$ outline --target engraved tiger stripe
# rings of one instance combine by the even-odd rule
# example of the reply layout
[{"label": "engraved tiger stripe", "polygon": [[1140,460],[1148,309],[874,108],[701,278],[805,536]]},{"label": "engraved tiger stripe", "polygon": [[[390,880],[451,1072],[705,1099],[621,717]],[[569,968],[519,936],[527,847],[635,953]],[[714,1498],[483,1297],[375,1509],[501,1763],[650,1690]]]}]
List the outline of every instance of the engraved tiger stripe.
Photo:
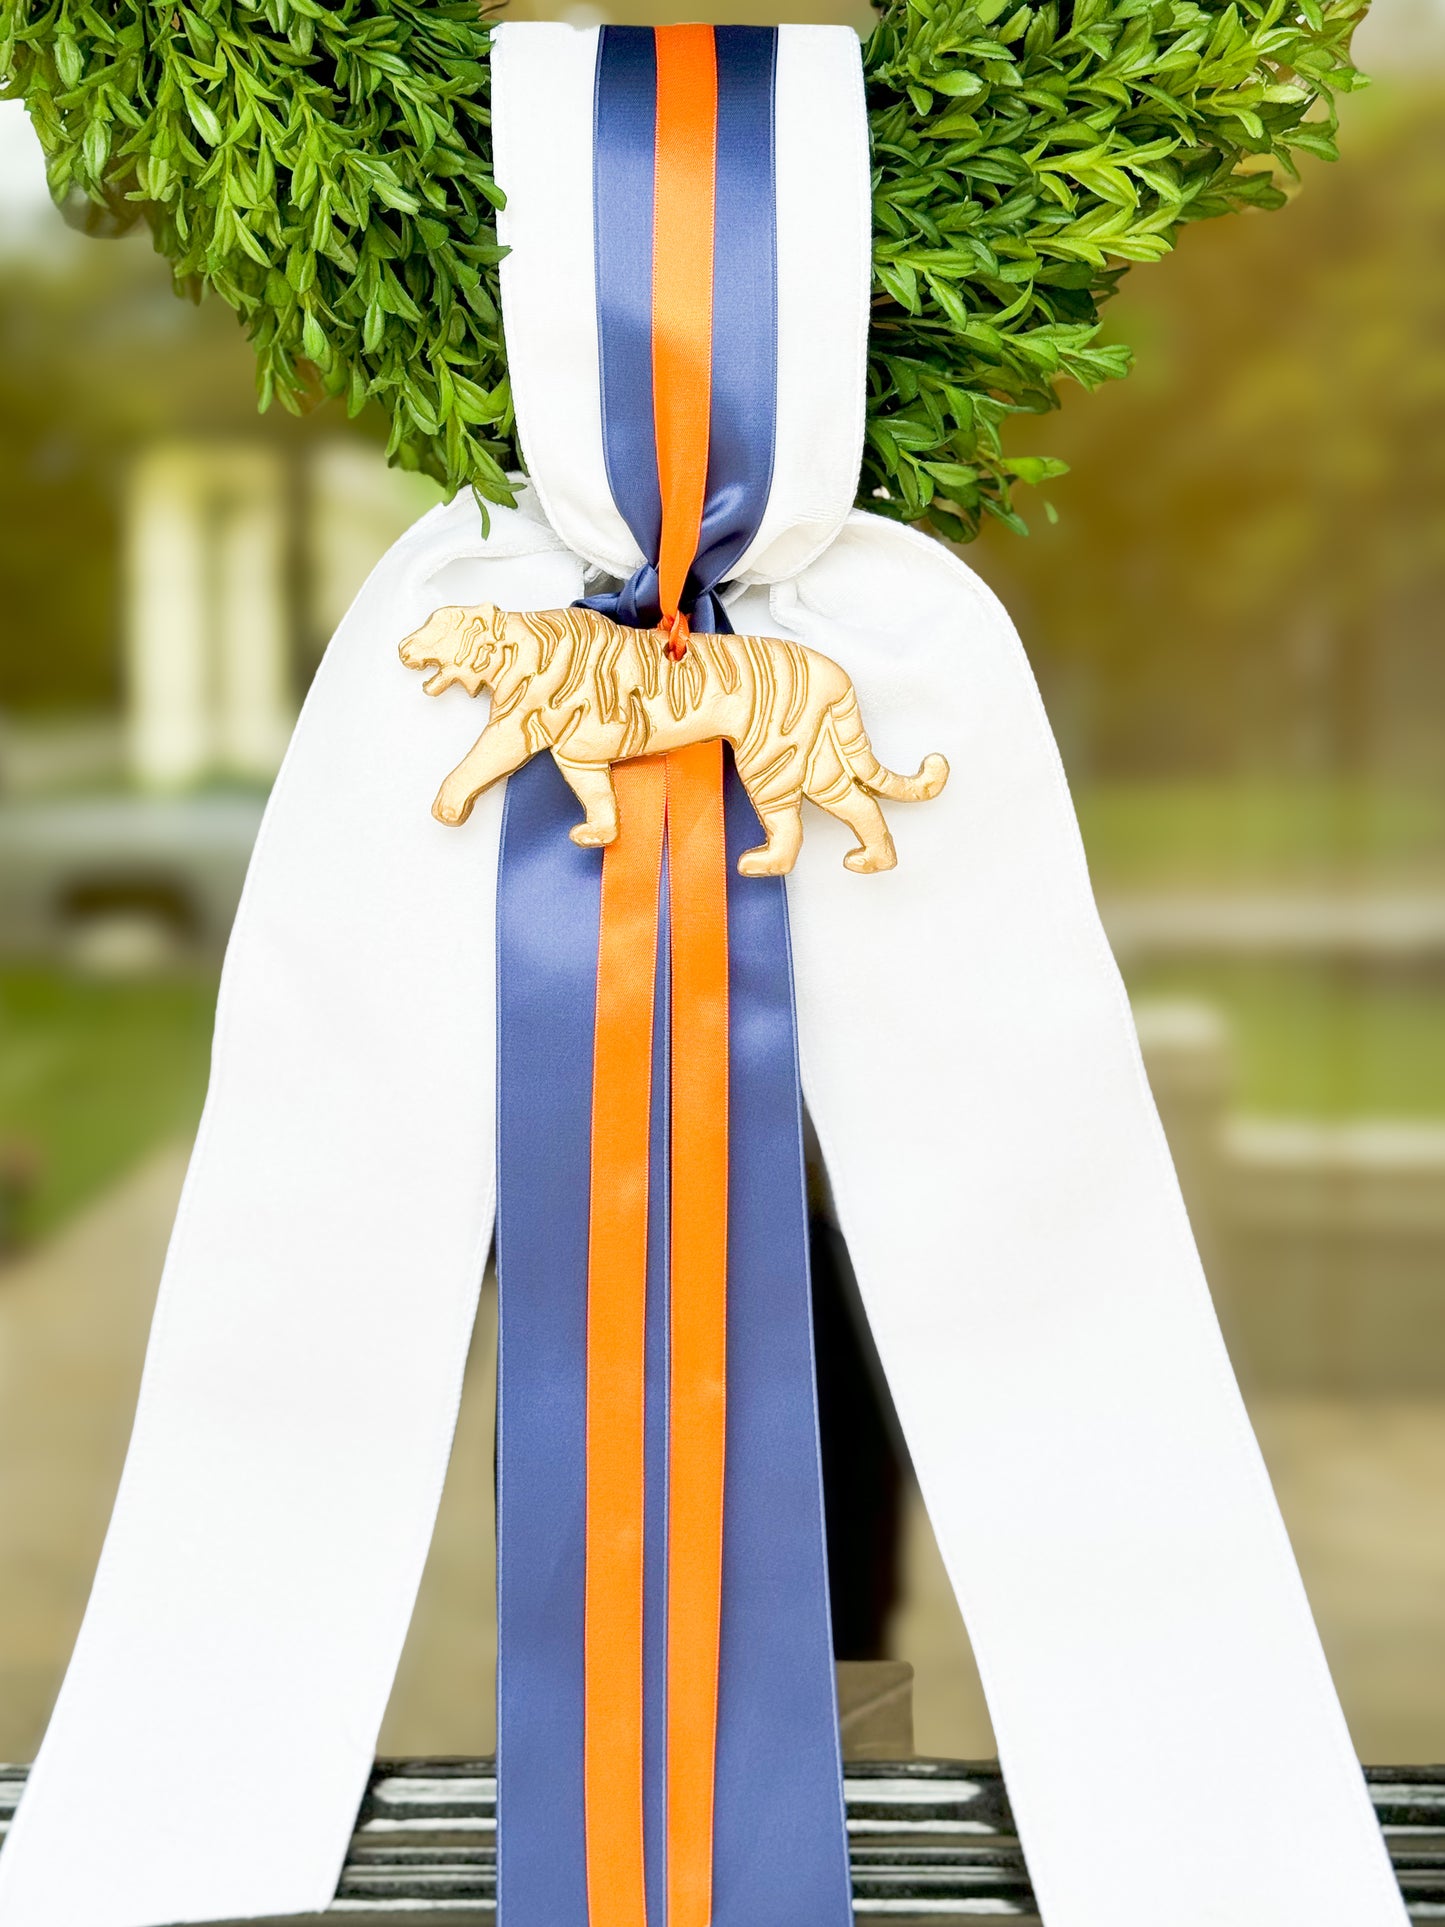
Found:
[{"label": "engraved tiger stripe", "polygon": [[791,686],[789,697],[781,722],[781,728],[784,734],[789,734],[803,716],[807,694],[807,674],[801,651],[796,644],[789,642],[784,645],[783,656],[788,666]]},{"label": "engraved tiger stripe", "polygon": [[770,654],[752,637],[740,638],[751,675],[753,690],[749,726],[745,737],[736,747],[739,764],[750,764],[756,756],[769,730],[776,696],[776,683]]},{"label": "engraved tiger stripe", "polygon": [[641,755],[645,750],[652,734],[645,709],[637,691],[633,689],[628,696],[626,724],[619,752],[620,759],[624,761]]},{"label": "engraved tiger stripe", "polygon": [[622,721],[623,712],[619,697],[618,666],[626,644],[626,636],[619,632],[608,637],[596,660],[594,671],[597,712],[610,721]]},{"label": "engraved tiger stripe", "polygon": [[569,625],[569,651],[562,673],[562,679],[552,698],[554,707],[562,708],[581,691],[586,675],[588,664],[588,654],[584,639],[574,625]]}]

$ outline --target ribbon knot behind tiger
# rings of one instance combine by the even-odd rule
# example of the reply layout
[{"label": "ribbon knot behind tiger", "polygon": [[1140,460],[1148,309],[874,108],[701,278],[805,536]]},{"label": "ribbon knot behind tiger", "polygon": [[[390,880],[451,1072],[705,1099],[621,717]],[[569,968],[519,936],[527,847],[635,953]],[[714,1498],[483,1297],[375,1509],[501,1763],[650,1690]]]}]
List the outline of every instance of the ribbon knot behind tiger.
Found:
[{"label": "ribbon knot behind tiger", "polygon": [[478,741],[440,787],[433,813],[448,825],[464,823],[478,795],[546,749],[584,808],[584,821],[570,832],[577,844],[599,847],[615,840],[619,821],[610,765],[715,739],[726,739],[767,839],[740,857],[738,867],[745,876],[791,871],[801,846],[803,797],[848,824],[860,841],[843,859],[848,868],[863,873],[894,868],[897,854],[877,799],[923,801],[939,794],[949,774],[945,758],[930,754],[913,777],[885,769],[872,752],[849,675],[829,657],[775,637],[693,633],[685,656],[672,660],[658,631],[629,628],[580,606],[519,615],[487,604],[442,608],[400,645],[401,660],[409,667],[433,672],[424,687],[432,696],[457,683],[472,695],[492,691],[491,715]]}]

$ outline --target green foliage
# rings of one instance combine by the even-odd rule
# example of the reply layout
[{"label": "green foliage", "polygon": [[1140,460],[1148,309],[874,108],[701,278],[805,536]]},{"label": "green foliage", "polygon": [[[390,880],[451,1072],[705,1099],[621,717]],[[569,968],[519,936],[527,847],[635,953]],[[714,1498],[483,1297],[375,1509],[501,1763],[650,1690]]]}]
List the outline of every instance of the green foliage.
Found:
[{"label": "green foliage", "polygon": [[48,156],[54,195],[88,200],[118,223],[143,215],[184,291],[212,289],[238,311],[256,348],[260,399],[300,412],[322,395],[342,396],[353,415],[373,398],[390,414],[389,459],[500,501],[510,498],[504,470],[517,462],[500,324],[489,124],[489,28],[474,0],[260,0],[197,0],[174,7],[138,0],[0,0],[0,72],[24,98]]},{"label": "green foliage", "polygon": [[865,54],[874,154],[875,293],[871,335],[869,426],[863,481],[865,505],[909,521],[925,517],[954,538],[973,536],[984,513],[1023,529],[1010,501],[1013,482],[1040,483],[1065,470],[1052,458],[1008,459],[999,432],[1008,415],[1056,408],[1061,376],[1090,388],[1128,372],[1128,350],[1098,341],[1100,307],[1129,265],[1165,255],[1180,225],[1244,207],[1277,208],[1284,199],[1274,168],[1292,173],[1294,151],[1334,157],[1331,94],[1358,83],[1347,52],[1361,0],[1072,0],[888,0]]},{"label": "green foliage", "polygon": [[[327,394],[357,413],[372,399],[390,415],[389,459],[496,502],[511,499],[504,471],[519,464],[499,316],[486,9],[462,0],[0,0],[0,80],[25,99],[50,160],[52,190],[111,226],[144,217],[184,291],[214,290],[240,313],[257,351],[260,397],[299,412]],[[1014,482],[1041,483],[1064,471],[1055,459],[1004,456],[1000,430],[1009,414],[1049,410],[1065,376],[1090,387],[1127,371],[1126,352],[1098,341],[1098,310],[1129,263],[1157,259],[1181,222],[1283,199],[1272,170],[1296,152],[1333,153],[1330,93],[1355,82],[1346,50],[1361,0],[1023,0],[886,0],[865,55],[875,152],[875,289],[864,504],[969,537],[986,513],[1022,528],[1010,501]]]},{"label": "green foliage", "polygon": [[[1322,192],[1309,188],[1282,219],[1212,223],[1134,287],[1117,320],[1139,354],[1139,376],[1103,404],[1013,426],[1019,446],[1047,445],[1090,481],[1075,492],[1058,527],[1040,527],[1026,547],[996,527],[987,530],[978,565],[1007,605],[1025,615],[1032,654],[1073,778],[1266,778],[1293,789],[1327,771],[1445,798],[1445,654],[1438,641],[1445,596],[1445,189],[1440,166],[1445,80],[1427,67],[1415,85],[1395,79],[1346,104],[1347,167]],[[1290,855],[1297,885],[1435,887],[1445,878],[1445,809],[1428,848],[1393,819],[1368,829],[1311,804],[1339,860],[1328,878],[1301,847]],[[1175,817],[1159,825],[1159,849],[1179,850],[1187,832]],[[1252,833],[1241,824],[1219,840],[1243,851]]]}]

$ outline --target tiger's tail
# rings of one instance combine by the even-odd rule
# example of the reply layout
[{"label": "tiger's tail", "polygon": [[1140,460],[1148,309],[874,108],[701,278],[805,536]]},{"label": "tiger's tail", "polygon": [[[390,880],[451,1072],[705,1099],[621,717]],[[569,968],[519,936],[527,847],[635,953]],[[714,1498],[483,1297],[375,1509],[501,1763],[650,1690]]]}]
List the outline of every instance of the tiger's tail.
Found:
[{"label": "tiger's tail", "polygon": [[947,761],[941,754],[928,754],[917,773],[906,777],[881,765],[871,747],[852,688],[832,705],[830,717],[834,742],[839,758],[858,786],[874,796],[897,801],[930,800],[942,790],[950,773]]}]

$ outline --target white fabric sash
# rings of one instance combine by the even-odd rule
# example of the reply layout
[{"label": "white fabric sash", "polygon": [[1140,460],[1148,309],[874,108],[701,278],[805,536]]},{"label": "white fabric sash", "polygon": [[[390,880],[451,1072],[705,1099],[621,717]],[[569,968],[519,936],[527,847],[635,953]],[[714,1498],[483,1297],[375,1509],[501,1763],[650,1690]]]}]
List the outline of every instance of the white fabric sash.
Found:
[{"label": "white fabric sash", "polygon": [[[737,626],[800,637],[850,669],[879,756],[900,768],[942,749],[954,772],[940,800],[889,807],[900,867],[880,878],[844,872],[840,829],[815,811],[790,889],[805,1086],[886,1372],[982,1672],[1033,1879],[1049,1927],[1364,1927],[1401,1927],[1405,1919],[1281,1523],[1220,1339],[1087,875],[1062,772],[1025,658],[1003,610],[940,545],[848,509],[856,481],[868,288],[868,183],[856,44],[841,30],[785,29],[779,62],[780,441],[768,518],[731,611]],[[493,1205],[494,884],[501,798],[488,796],[461,833],[433,823],[427,804],[482,720],[460,693],[429,703],[396,658],[397,639],[443,602],[552,607],[580,593],[584,562],[623,573],[636,559],[600,475],[590,219],[591,32],[504,27],[494,75],[498,176],[508,194],[505,317],[524,445],[551,527],[530,495],[483,536],[469,499],[426,517],[381,563],[330,647],[269,807],[226,962],[208,1103],[166,1268],[131,1451],[80,1644],[0,1869],[0,1927],[133,1927],[319,1910],[333,1892],[411,1610],[442,1480]],[[1129,1882],[1119,1879],[1120,1800],[1128,1808]]]},{"label": "white fabric sash", "polygon": [[[841,826],[810,817],[806,856],[789,882],[803,1082],[874,1336],[947,1568],[972,1638],[1034,1887],[1050,1927],[1400,1927],[1406,1916],[1330,1678],[1283,1525],[1229,1365],[1138,1051],[1127,999],[1100,925],[1061,764],[1025,656],[1005,612],[976,576],[934,542],[858,513],[808,571],[731,611],[740,628],[763,620],[848,666],[879,758],[911,769],[925,750],[942,749],[953,773],[937,802],[889,811],[900,863],[864,894],[841,865]],[[1120,1826],[1128,1826],[1128,1880],[1121,1880]]]}]

